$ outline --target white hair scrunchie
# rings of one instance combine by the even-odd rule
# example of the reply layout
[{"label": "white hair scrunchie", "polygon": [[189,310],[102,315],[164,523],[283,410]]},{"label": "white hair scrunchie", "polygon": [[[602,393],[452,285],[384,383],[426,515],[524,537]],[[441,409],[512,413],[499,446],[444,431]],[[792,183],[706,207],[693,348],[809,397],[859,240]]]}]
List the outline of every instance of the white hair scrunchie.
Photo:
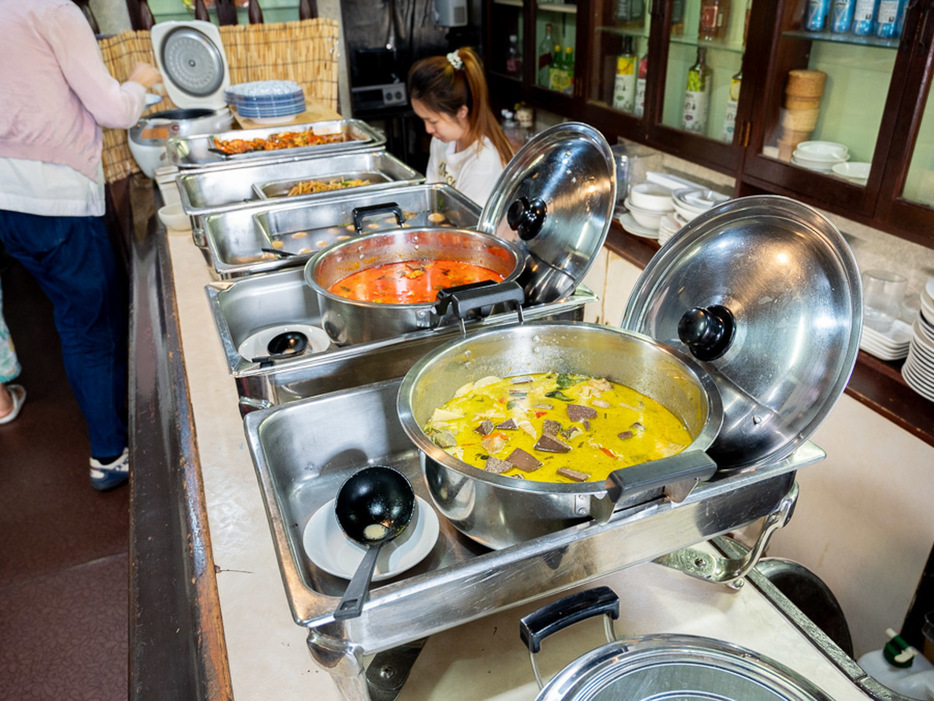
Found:
[{"label": "white hair scrunchie", "polygon": [[464,68],[464,64],[457,51],[456,50],[452,52],[447,54],[446,57],[448,61],[452,66],[456,70],[461,70]]}]

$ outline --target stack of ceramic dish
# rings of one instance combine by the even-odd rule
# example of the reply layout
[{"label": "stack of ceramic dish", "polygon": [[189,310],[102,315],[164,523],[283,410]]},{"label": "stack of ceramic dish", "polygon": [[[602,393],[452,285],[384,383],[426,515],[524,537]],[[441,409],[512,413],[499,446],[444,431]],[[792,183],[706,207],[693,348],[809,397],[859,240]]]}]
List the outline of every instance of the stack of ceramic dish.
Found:
[{"label": "stack of ceramic dish", "polygon": [[826,141],[804,141],[799,144],[793,153],[792,162],[802,167],[819,172],[831,172],[836,165],[846,162],[849,158],[848,146],[839,143]]},{"label": "stack of ceramic dish", "polygon": [[660,220],[658,231],[658,241],[660,245],[664,245],[667,241],[679,232],[686,223],[675,211],[662,216]]},{"label": "stack of ceramic dish", "polygon": [[871,167],[871,163],[865,162],[844,162],[835,164],[832,168],[832,172],[836,175],[845,179],[855,184],[865,186],[867,183]]},{"label": "stack of ceramic dish", "polygon": [[684,223],[688,223],[714,206],[730,199],[727,195],[712,190],[701,188],[684,188],[676,190],[672,193],[672,201],[675,213]]},{"label": "stack of ceramic dish", "polygon": [[295,115],[303,113],[306,108],[303,88],[295,81],[275,80],[242,83],[229,86],[225,92],[225,99],[229,105],[235,108],[239,116],[261,122],[272,123],[290,121]]},{"label": "stack of ceramic dish", "polygon": [[660,224],[663,216],[673,211],[672,190],[658,183],[646,181],[632,186],[629,195],[624,202],[627,212],[620,217],[620,221],[624,229],[630,233],[647,238],[657,239],[659,235]]},{"label": "stack of ceramic dish", "polygon": [[908,355],[909,345],[912,335],[911,325],[897,318],[890,329],[884,333],[874,329],[864,324],[859,345],[860,349],[882,360],[891,361],[904,358]]},{"label": "stack of ceramic dish", "polygon": [[902,375],[910,387],[927,399],[934,401],[934,278],[930,278],[921,294],[921,305],[919,313],[912,326],[912,334],[906,359],[902,369]]}]

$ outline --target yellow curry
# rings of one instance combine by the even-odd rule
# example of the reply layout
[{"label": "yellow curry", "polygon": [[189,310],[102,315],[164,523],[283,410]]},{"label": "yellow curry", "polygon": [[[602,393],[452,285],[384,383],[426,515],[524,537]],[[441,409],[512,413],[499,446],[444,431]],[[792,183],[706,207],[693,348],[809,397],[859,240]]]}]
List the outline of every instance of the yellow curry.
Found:
[{"label": "yellow curry", "polygon": [[671,412],[658,402],[632,389],[605,379],[559,373],[543,373],[506,378],[490,376],[462,386],[452,399],[434,411],[425,428],[426,434],[449,454],[477,468],[509,476],[544,482],[602,481],[616,469],[681,453],[692,441],[689,432]]}]

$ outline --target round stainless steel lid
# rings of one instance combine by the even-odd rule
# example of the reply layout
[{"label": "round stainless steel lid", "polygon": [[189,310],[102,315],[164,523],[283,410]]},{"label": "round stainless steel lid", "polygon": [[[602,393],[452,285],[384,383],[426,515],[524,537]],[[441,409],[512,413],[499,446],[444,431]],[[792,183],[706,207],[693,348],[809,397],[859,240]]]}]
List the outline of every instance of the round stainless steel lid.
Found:
[{"label": "round stainless steel lid", "polygon": [[162,74],[166,91],[176,106],[192,108],[201,107],[217,110],[226,107],[224,91],[229,84],[229,75],[223,46],[218,28],[210,22],[193,20],[189,21],[170,21],[157,23],[152,30],[152,42],[159,69]]},{"label": "round stainless steel lid", "polygon": [[625,699],[629,701],[657,701],[675,699],[685,701],[832,701],[817,686],[781,664],[744,648],[714,639],[684,635],[658,635],[609,643],[579,658],[549,681],[537,697],[537,701],[586,701],[602,699]]},{"label": "round stainless steel lid", "polygon": [[611,220],[616,198],[615,168],[610,147],[600,132],[585,124],[569,122],[549,128],[530,139],[507,165],[497,182],[478,222],[478,229],[515,243],[525,255],[525,269],[519,281],[525,290],[527,305],[552,302],[569,296],[582,280],[603,245]]},{"label": "round stainless steel lid", "polygon": [[724,421],[719,435],[707,452],[723,468],[736,468],[785,458],[817,428],[842,393],[855,364],[862,324],[862,298],[859,272],[851,250],[835,226],[812,208],[782,196],[754,196],[727,201],[692,221],[654,256],[640,277],[628,303],[622,323],[623,329],[640,332],[695,356],[715,380],[723,398]]}]

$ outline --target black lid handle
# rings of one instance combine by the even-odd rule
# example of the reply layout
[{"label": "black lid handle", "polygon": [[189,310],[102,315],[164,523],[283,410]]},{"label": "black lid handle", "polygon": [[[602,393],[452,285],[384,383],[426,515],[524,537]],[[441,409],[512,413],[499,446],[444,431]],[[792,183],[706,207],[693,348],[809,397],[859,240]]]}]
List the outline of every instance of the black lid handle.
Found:
[{"label": "black lid handle", "polygon": [[540,199],[530,200],[523,195],[512,203],[507,212],[507,223],[513,231],[517,231],[522,240],[527,241],[538,235],[543,227],[547,212],[546,203]]},{"label": "black lid handle", "polygon": [[731,345],[734,336],[735,322],[733,315],[727,308],[720,305],[714,305],[705,308],[697,307],[685,313],[681,318],[678,325],[678,333],[680,340],[689,347],[692,354],[700,360],[707,361],[721,357]]}]

